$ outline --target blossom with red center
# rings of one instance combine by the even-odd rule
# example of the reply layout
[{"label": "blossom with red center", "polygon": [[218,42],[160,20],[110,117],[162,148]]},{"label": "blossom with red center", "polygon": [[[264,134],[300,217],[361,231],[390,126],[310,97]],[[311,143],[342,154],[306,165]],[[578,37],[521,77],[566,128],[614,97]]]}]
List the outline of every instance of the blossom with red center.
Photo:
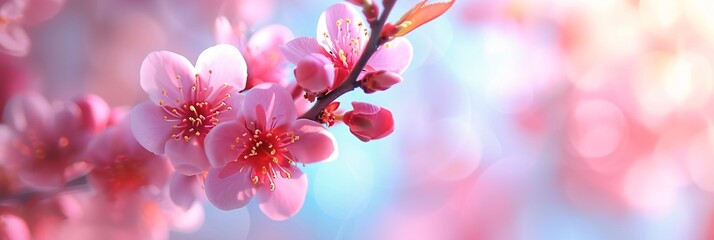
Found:
[{"label": "blossom with red center", "polygon": [[220,124],[206,137],[206,152],[213,168],[208,171],[205,184],[207,197],[212,204],[221,209],[228,210],[245,206],[256,193],[260,201],[259,207],[269,217],[276,220],[284,220],[296,214],[303,204],[307,189],[307,178],[297,166],[298,162],[304,164],[335,159],[337,152],[335,139],[323,126],[316,122],[304,119],[297,119],[297,113],[291,97],[285,89],[277,85],[262,84],[248,91],[242,104],[238,119]]},{"label": "blossom with red center", "polygon": [[152,153],[143,148],[135,139],[130,130],[128,118],[117,125],[106,129],[89,147],[88,162],[94,167],[88,176],[89,183],[99,192],[107,196],[110,200],[114,200],[120,195],[144,193],[150,195],[158,195],[168,183],[169,176],[173,170],[166,158]]},{"label": "blossom with red center", "polygon": [[[335,71],[333,84],[327,88],[333,89],[342,83],[356,64],[362,53],[369,38],[369,26],[365,23],[361,14],[348,3],[338,3],[329,7],[319,18],[317,29],[317,38],[300,37],[288,42],[282,49],[287,60],[295,65],[305,56],[312,53],[320,53],[333,61]],[[384,70],[400,74],[405,71],[411,61],[413,50],[409,41],[405,38],[397,38],[381,46],[369,60],[364,70],[368,72]]]},{"label": "blossom with red center", "polygon": [[138,142],[146,149],[156,154],[167,154],[176,170],[181,173],[188,175],[198,174],[208,169],[209,164],[204,151],[204,138],[217,124],[235,117],[233,109],[240,98],[239,91],[245,88],[246,80],[246,63],[238,49],[230,45],[221,44],[204,50],[199,56],[195,67],[185,58],[175,53],[163,51],[151,53],[144,61],[141,68],[141,86],[148,93],[150,100],[135,107],[131,115],[131,129]]},{"label": "blossom with red center", "polygon": [[43,189],[54,189],[64,186],[66,182],[79,174],[76,164],[82,161],[85,154],[85,146],[106,124],[107,118],[99,116],[99,112],[108,112],[108,107],[104,101],[99,98],[85,98],[76,102],[70,102],[63,104],[50,105],[48,101],[38,94],[30,93],[30,94],[14,96],[8,103],[4,112],[4,124],[0,126],[0,162],[7,163],[7,167],[16,171],[20,179],[31,187]]}]

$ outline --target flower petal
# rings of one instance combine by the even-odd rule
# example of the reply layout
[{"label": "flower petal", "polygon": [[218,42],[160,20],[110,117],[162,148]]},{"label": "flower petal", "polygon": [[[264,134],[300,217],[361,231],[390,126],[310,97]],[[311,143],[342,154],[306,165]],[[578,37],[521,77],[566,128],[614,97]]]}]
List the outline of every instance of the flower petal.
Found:
[{"label": "flower petal", "polygon": [[214,22],[214,37],[218,44],[236,44],[239,40],[239,36],[236,32],[228,19],[224,16],[218,16]]},{"label": "flower petal", "polygon": [[4,31],[0,32],[0,51],[13,56],[20,57],[25,56],[29,53],[31,45],[30,39],[25,30],[20,25],[16,24],[9,24]]},{"label": "flower petal", "polygon": [[246,205],[254,195],[256,191],[249,177],[250,171],[238,171],[237,164],[230,164],[223,168],[213,168],[208,171],[205,184],[206,196],[211,203],[218,208],[224,210],[230,210],[240,208]]},{"label": "flower petal", "polygon": [[193,83],[195,78],[193,65],[183,56],[167,51],[151,52],[143,61],[140,71],[140,83],[143,90],[146,91],[150,98],[155,104],[159,105],[162,101],[173,106],[177,102],[181,102],[191,93],[190,89]]},{"label": "flower petal", "polygon": [[194,137],[187,141],[181,139],[179,140],[171,139],[166,142],[165,151],[170,160],[177,172],[187,175],[195,175],[201,173],[209,168],[210,166],[203,147],[198,138]]},{"label": "flower petal", "polygon": [[325,54],[323,47],[319,45],[315,39],[306,37],[300,37],[290,41],[286,43],[281,48],[283,54],[288,61],[296,65],[305,55],[312,53],[320,53]]},{"label": "flower petal", "polygon": [[[318,21],[316,36],[319,43],[327,47],[333,46],[333,42],[332,40],[341,39],[357,39],[360,47],[368,40],[362,29],[367,28],[362,18],[362,14],[349,4],[345,2],[341,2],[332,5],[325,10],[321,15]],[[352,42],[349,41],[338,41],[340,42],[344,42],[345,46],[334,46],[335,48],[343,49],[348,52],[346,47]]]},{"label": "flower petal", "polygon": [[200,77],[202,87],[206,87],[210,90],[217,91],[223,88],[227,85],[238,91],[245,89],[247,74],[247,69],[246,62],[239,50],[234,46],[226,44],[219,44],[205,50],[200,54],[196,63],[196,70]]},{"label": "flower petal", "polygon": [[263,57],[270,60],[268,61],[279,63],[283,57],[280,53],[279,47],[289,41],[287,40],[293,39],[293,34],[288,28],[282,25],[274,24],[265,27],[254,33],[250,38],[248,42],[248,50],[253,57]]},{"label": "flower petal", "polygon": [[44,97],[36,93],[27,93],[29,94],[18,95],[11,98],[6,104],[3,118],[6,124],[19,132],[23,132],[26,130],[31,129],[35,131],[44,132],[49,130],[53,117],[53,111],[50,105]]},{"label": "flower petal", "polygon": [[413,52],[412,46],[408,39],[402,37],[398,37],[382,46],[381,46],[369,60],[367,64],[369,70],[377,71],[380,70],[385,70],[401,74],[406,70],[412,60]]},{"label": "flower petal", "polygon": [[[297,118],[297,111],[294,105],[292,98],[285,88],[284,88],[276,84],[264,83],[256,86],[247,93],[241,109],[245,117],[246,121],[255,121],[260,124],[266,124],[265,122],[261,123],[260,122],[258,111],[265,111],[265,121],[269,123],[275,118],[275,126],[282,126],[293,121]],[[259,105],[262,110],[259,110]]]},{"label": "flower petal", "polygon": [[238,142],[237,137],[241,136],[248,131],[240,121],[231,121],[219,124],[208,133],[205,140],[205,146],[206,154],[211,165],[211,167],[218,168],[223,167],[230,162],[234,161],[240,154],[244,148],[243,142]]},{"label": "flower petal", "polygon": [[262,185],[257,189],[260,209],[270,218],[277,221],[285,220],[295,215],[301,208],[304,202],[306,196],[308,184],[308,180],[306,175],[302,173],[299,169],[294,168],[292,178],[289,179],[280,177],[273,179],[275,186],[274,191],[270,191],[269,186],[266,184]]},{"label": "flower petal", "polygon": [[337,142],[332,134],[320,124],[306,119],[298,119],[291,127],[291,131],[295,132],[299,139],[286,147],[295,158],[295,161],[302,163],[311,163],[323,161],[330,161],[336,159],[338,151],[337,150]]},{"label": "flower petal", "polygon": [[147,101],[136,106],[130,114],[131,128],[132,133],[139,144],[151,152],[158,154],[163,154],[165,149],[166,142],[171,139],[171,132],[173,129],[173,123],[170,122],[163,119],[163,110],[159,107],[150,102]]},{"label": "flower petal", "polygon": [[171,177],[169,185],[169,191],[170,197],[174,204],[186,210],[190,208],[197,199],[201,191],[201,186],[199,180],[197,176],[188,176],[178,173],[174,173]]}]

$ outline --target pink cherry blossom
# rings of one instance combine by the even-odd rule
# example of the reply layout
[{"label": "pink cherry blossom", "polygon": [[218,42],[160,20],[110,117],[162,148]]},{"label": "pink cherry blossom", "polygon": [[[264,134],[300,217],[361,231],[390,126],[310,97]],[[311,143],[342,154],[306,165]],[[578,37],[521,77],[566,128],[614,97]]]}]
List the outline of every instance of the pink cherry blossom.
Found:
[{"label": "pink cherry blossom", "polygon": [[[332,60],[335,70],[335,79],[331,88],[338,86],[343,82],[360,57],[369,38],[369,26],[364,21],[361,14],[349,4],[344,2],[332,5],[320,16],[317,28],[317,38],[300,37],[288,42],[282,49],[287,60],[295,65],[306,55],[313,53],[319,53]],[[409,41],[404,38],[397,38],[381,46],[369,60],[364,70],[367,72],[385,70],[401,74],[408,66],[411,61],[413,50]]]},{"label": "pink cherry blossom", "polygon": [[204,150],[204,139],[207,133],[219,123],[235,117],[232,110],[240,98],[239,91],[244,89],[246,81],[246,64],[240,52],[234,46],[222,44],[204,50],[199,56],[195,67],[185,58],[175,53],[163,51],[151,53],[144,61],[141,68],[141,86],[148,93],[150,100],[135,107],[131,114],[131,129],[138,142],[146,149],[156,154],[167,154],[176,170],[187,175],[193,175],[207,170],[209,166]]},{"label": "pink cherry blossom", "polygon": [[61,225],[61,229],[56,232],[54,239],[168,239],[169,229],[184,230],[192,230],[203,223],[203,211],[199,204],[187,211],[183,211],[171,204],[168,196],[152,197],[144,195],[128,195],[116,201],[109,201],[102,196],[83,194],[80,199],[85,213]]},{"label": "pink cherry blossom", "polygon": [[0,5],[0,52],[14,56],[24,56],[28,54],[31,46],[30,38],[24,28],[25,25],[32,24],[46,20],[52,17],[61,9],[64,4],[64,0],[9,0]]},{"label": "pink cherry blossom", "polygon": [[254,195],[258,195],[260,209],[269,217],[276,220],[284,220],[296,214],[303,204],[307,189],[307,176],[295,165],[331,160],[336,157],[336,140],[321,124],[305,119],[297,119],[297,113],[291,97],[285,89],[277,85],[263,84],[255,87],[247,93],[240,110],[240,115],[237,120],[223,123],[217,126],[215,131],[208,134],[206,141],[206,148],[209,159],[213,168],[209,170],[206,179],[206,194],[210,202],[220,209],[229,210],[245,206]]},{"label": "pink cherry blossom", "polygon": [[93,170],[89,173],[88,178],[90,185],[99,192],[107,196],[109,200],[114,200],[118,197],[123,197],[127,194],[145,194],[153,196],[158,195],[168,183],[169,177],[173,170],[167,158],[153,154],[142,147],[135,139],[131,133],[128,118],[117,125],[107,128],[89,147],[88,162],[93,166]]},{"label": "pink cherry blossom", "polygon": [[292,32],[285,26],[274,24],[265,27],[252,34],[247,41],[245,39],[243,25],[232,26],[226,17],[221,16],[216,19],[214,28],[216,41],[220,44],[231,44],[237,47],[246,59],[248,75],[247,79],[246,90],[261,83],[284,83],[289,73],[286,67],[286,61],[280,50],[280,46],[293,38]]},{"label": "pink cherry blossom", "polygon": [[391,112],[384,108],[366,103],[358,102],[352,102],[353,111],[348,111],[344,116],[344,121],[347,126],[349,126],[351,132],[361,140],[365,142],[385,137],[392,133],[394,129],[394,121]]},{"label": "pink cherry blossom", "polygon": [[0,125],[0,153],[5,152],[0,157],[0,162],[6,162],[8,167],[17,171],[19,178],[25,183],[34,188],[46,189],[58,188],[64,185],[68,179],[75,177],[78,173],[73,166],[84,158],[86,144],[106,125],[105,119],[93,113],[105,111],[108,106],[100,99],[93,99],[90,107],[83,108],[74,102],[52,105],[40,95],[31,93],[24,95],[18,95],[10,100],[4,112],[5,125]]}]

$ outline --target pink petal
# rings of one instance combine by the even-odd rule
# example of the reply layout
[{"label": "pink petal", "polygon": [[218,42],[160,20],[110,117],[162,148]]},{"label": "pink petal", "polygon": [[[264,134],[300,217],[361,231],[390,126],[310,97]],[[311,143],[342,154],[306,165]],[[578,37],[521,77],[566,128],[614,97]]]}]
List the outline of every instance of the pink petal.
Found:
[{"label": "pink petal", "polygon": [[20,240],[25,240],[30,239],[30,233],[28,228],[24,220],[14,215],[6,213],[0,214],[0,236],[7,237],[7,239]]},{"label": "pink petal", "polygon": [[223,168],[213,168],[209,170],[206,179],[205,186],[206,196],[211,203],[218,208],[224,210],[230,210],[240,208],[246,205],[254,195],[256,190],[249,177],[250,171],[238,171],[237,164],[230,164]]},{"label": "pink petal", "polygon": [[277,62],[281,62],[283,57],[280,53],[280,47],[291,39],[293,39],[292,33],[286,26],[274,24],[264,27],[252,35],[248,42],[248,49],[251,56],[255,57],[262,56],[266,61]]},{"label": "pink petal", "polygon": [[[182,103],[191,92],[190,90],[195,78],[193,65],[183,56],[167,51],[151,52],[143,61],[140,71],[140,83],[143,90],[146,91],[152,101],[158,106],[161,102],[172,105],[176,104],[176,98]],[[179,87],[183,88],[182,92]]]},{"label": "pink petal", "polygon": [[292,98],[286,89],[276,84],[265,83],[256,86],[247,93],[243,102],[242,111],[245,117],[246,121],[254,121],[258,122],[259,118],[257,111],[259,104],[265,112],[265,118],[269,124],[274,116],[276,120],[276,126],[281,126],[294,120],[297,118],[297,113]]},{"label": "pink petal", "polygon": [[[327,47],[331,47],[334,39],[358,39],[360,48],[368,40],[362,29],[367,27],[366,23],[363,22],[362,14],[349,4],[344,2],[340,2],[332,5],[325,10],[321,15],[318,21],[316,36],[319,43]],[[343,46],[334,46],[337,48],[346,49],[347,45]],[[325,32],[330,37],[325,39]],[[345,44],[350,44],[347,40]],[[361,27],[357,24],[362,23]],[[338,27],[338,21],[341,22]],[[349,18],[349,23],[347,22]]]},{"label": "pink petal", "polygon": [[239,42],[239,38],[233,27],[229,21],[225,16],[219,16],[215,19],[214,26],[214,36],[218,44],[235,44]]},{"label": "pink petal", "polygon": [[141,160],[145,162],[143,163],[142,168],[147,175],[148,179],[148,185],[152,187],[156,192],[160,192],[164,190],[164,188],[169,180],[170,175],[172,174],[173,170],[167,158],[163,156],[158,156],[154,155],[153,157],[145,158]]},{"label": "pink petal", "polygon": [[187,176],[182,174],[174,173],[171,177],[169,184],[169,189],[170,197],[174,204],[186,210],[190,208],[197,199],[202,190],[201,185],[197,176]]},{"label": "pink petal", "polygon": [[162,109],[150,102],[144,102],[135,107],[130,114],[131,127],[131,131],[139,144],[151,152],[158,154],[163,154],[167,140],[171,140],[171,132],[173,129],[173,123],[163,119],[164,113]]},{"label": "pink petal", "polygon": [[166,142],[165,153],[166,153],[177,172],[187,175],[195,175],[201,173],[209,168],[210,166],[203,147],[198,138],[194,137],[187,141],[181,139],[179,140],[171,139]]},{"label": "pink petal", "polygon": [[53,111],[50,105],[44,97],[36,93],[29,93],[27,94],[14,96],[6,104],[3,118],[6,124],[18,131],[23,132],[30,129],[41,132],[48,131],[52,120]]},{"label": "pink petal", "polygon": [[242,107],[242,103],[245,98],[245,94],[240,94],[242,93],[236,92],[238,91],[230,93],[230,98],[224,101],[233,109],[221,112],[217,117],[219,123],[225,122],[237,119],[241,116],[240,113]]},{"label": "pink petal", "polygon": [[410,63],[413,55],[413,49],[411,44],[406,38],[398,37],[379,48],[367,63],[369,70],[377,71],[380,70],[385,70],[401,74],[406,70]]},{"label": "pink petal", "polygon": [[294,64],[298,62],[306,55],[313,53],[318,53],[325,54],[323,47],[319,45],[315,39],[306,37],[299,37],[288,42],[284,45],[281,48],[283,54],[288,61]]},{"label": "pink petal", "polygon": [[294,156],[296,161],[302,163],[311,163],[323,161],[330,161],[336,159],[337,155],[337,142],[331,133],[324,127],[320,124],[306,119],[297,119],[291,127],[291,131],[295,132],[296,135],[299,136],[299,140],[287,146],[289,150]]},{"label": "pink petal", "polygon": [[290,179],[280,177],[273,179],[275,186],[274,191],[270,191],[268,184],[261,185],[258,189],[259,208],[270,218],[277,221],[285,220],[295,215],[301,208],[304,202],[306,196],[308,184],[308,180],[306,175],[296,168],[293,172],[292,178]]},{"label": "pink petal", "polygon": [[239,50],[234,46],[226,44],[219,44],[203,51],[199,56],[195,68],[201,79],[203,86],[216,91],[227,85],[238,91],[245,89],[247,75],[247,68],[245,60]]},{"label": "pink petal", "polygon": [[211,130],[207,135],[205,141],[205,148],[208,159],[212,167],[217,168],[223,167],[230,162],[235,161],[239,154],[243,151],[244,147],[243,142],[236,142],[236,137],[241,136],[248,131],[240,121],[232,121],[230,122],[225,122],[220,124]]},{"label": "pink petal", "polygon": [[18,24],[12,23],[4,27],[7,29],[0,31],[0,51],[13,56],[20,57],[25,56],[30,52],[31,43],[29,37],[24,29]]}]

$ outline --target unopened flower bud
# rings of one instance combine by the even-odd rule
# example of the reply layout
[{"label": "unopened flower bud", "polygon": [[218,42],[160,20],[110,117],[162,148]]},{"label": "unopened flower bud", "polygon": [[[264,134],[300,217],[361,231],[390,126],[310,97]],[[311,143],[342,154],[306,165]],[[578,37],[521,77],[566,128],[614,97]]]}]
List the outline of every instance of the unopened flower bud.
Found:
[{"label": "unopened flower bud", "polygon": [[87,94],[74,100],[74,101],[80,112],[84,126],[86,126],[94,131],[100,131],[106,127],[109,122],[109,118],[111,109],[105,101],[100,97],[96,95],[91,94]]},{"label": "unopened flower bud", "polygon": [[389,110],[371,104],[359,102],[351,102],[354,110],[346,112],[342,121],[349,127],[351,133],[364,142],[385,137],[392,133],[394,129],[394,122],[392,114]]},{"label": "unopened flower bud", "polygon": [[362,80],[361,86],[365,93],[372,93],[376,91],[383,91],[388,89],[392,86],[402,81],[402,77],[398,74],[393,72],[387,71],[379,71],[373,73],[367,74]]},{"label": "unopened flower bud", "polygon": [[331,60],[321,54],[313,53],[302,58],[298,63],[294,72],[298,85],[309,92],[316,93],[325,92],[330,87],[331,87],[334,81],[334,72],[335,74],[334,66]]}]

